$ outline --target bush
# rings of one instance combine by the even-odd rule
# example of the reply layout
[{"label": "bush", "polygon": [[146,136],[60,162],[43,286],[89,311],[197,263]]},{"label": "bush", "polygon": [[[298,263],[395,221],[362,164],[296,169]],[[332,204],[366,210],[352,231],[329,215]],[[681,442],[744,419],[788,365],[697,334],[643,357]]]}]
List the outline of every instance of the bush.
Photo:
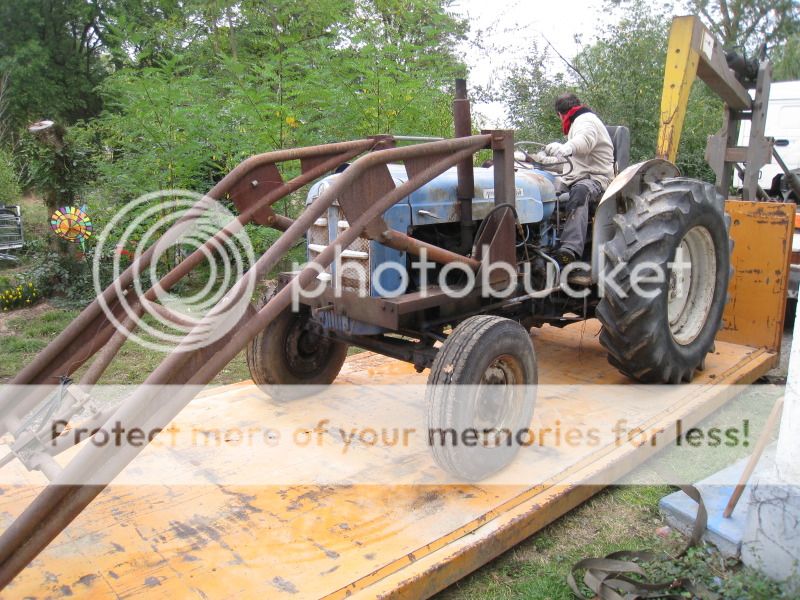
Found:
[{"label": "bush", "polygon": [[20,308],[27,307],[37,302],[41,296],[32,282],[23,282],[16,285],[10,284],[9,279],[4,279],[0,284],[0,310],[6,312],[15,308]]},{"label": "bush", "polygon": [[[29,275],[40,295],[51,299],[54,306],[66,308],[83,308],[96,297],[92,268],[95,249],[90,247],[82,257],[63,256],[53,251],[38,254],[36,262],[29,271]],[[100,262],[100,270],[99,277],[102,290],[113,281],[113,256],[105,256]],[[121,267],[125,268],[129,261],[123,257]]]},{"label": "bush", "polygon": [[0,149],[0,205],[11,205],[16,204],[21,193],[18,178],[11,155],[4,150]]}]

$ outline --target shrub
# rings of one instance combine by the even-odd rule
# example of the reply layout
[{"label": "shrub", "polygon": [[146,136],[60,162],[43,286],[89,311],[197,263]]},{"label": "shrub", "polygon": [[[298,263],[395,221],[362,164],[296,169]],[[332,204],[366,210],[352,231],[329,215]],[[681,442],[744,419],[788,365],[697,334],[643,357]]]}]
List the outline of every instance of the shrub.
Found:
[{"label": "shrub", "polygon": [[32,282],[23,282],[16,285],[7,285],[4,287],[0,287],[0,310],[6,312],[15,308],[20,308],[27,307],[37,302],[40,296],[35,286]]}]

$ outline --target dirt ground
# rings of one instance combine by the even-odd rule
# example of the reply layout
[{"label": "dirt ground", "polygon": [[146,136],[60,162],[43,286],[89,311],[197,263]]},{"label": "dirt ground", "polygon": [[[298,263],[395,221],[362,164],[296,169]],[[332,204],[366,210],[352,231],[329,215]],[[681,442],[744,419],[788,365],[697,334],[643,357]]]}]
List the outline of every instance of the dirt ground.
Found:
[{"label": "dirt ground", "polygon": [[53,310],[52,306],[46,302],[41,302],[29,308],[16,309],[10,312],[0,312],[0,336],[11,335],[14,333],[9,330],[8,325],[9,320],[18,318],[27,320],[32,319],[40,315]]}]

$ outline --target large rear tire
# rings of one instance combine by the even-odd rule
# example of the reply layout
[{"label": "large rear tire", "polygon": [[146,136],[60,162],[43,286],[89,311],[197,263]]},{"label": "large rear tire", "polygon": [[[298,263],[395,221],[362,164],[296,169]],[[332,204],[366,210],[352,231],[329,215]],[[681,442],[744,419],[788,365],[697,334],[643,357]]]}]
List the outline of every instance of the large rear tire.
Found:
[{"label": "large rear tire", "polygon": [[[302,306],[299,312],[294,312],[288,307],[251,341],[246,350],[247,363],[253,381],[260,386],[265,386],[272,399],[279,401],[295,399],[307,396],[315,392],[313,386],[331,385],[339,373],[347,355],[348,345],[316,334],[308,328],[310,313]],[[266,290],[256,308],[261,309],[276,292],[273,288]]]},{"label": "large rear tire", "polygon": [[[596,313],[603,326],[600,341],[608,352],[608,360],[624,374],[643,383],[678,383],[691,380],[713,346],[726,301],[730,267],[729,217],[724,213],[724,200],[710,184],[685,178],[670,178],[657,183],[650,183],[642,194],[633,198],[627,211],[615,217],[616,234],[603,248],[603,294]],[[644,281],[645,275],[653,275],[652,281]],[[631,284],[638,280],[639,291]],[[656,281],[659,272],[664,276]]]},{"label": "large rear tire", "polygon": [[530,427],[535,401],[535,386],[538,380],[535,354],[529,333],[517,322],[496,316],[482,315],[468,318],[458,326],[447,339],[434,360],[426,389],[429,442],[434,459],[440,467],[460,479],[471,481],[481,480],[506,467],[514,458],[520,448],[520,439],[528,439],[519,435]]}]

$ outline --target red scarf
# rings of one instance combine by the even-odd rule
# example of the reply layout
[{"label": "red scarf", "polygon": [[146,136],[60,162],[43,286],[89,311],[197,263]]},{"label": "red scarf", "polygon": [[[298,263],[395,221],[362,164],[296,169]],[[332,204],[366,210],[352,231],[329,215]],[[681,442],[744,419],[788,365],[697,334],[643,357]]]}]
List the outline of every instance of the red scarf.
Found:
[{"label": "red scarf", "polygon": [[582,113],[590,110],[584,105],[580,105],[571,108],[568,112],[560,116],[562,124],[562,131],[564,135],[567,135],[575,118],[579,115],[575,114],[584,109]]}]

